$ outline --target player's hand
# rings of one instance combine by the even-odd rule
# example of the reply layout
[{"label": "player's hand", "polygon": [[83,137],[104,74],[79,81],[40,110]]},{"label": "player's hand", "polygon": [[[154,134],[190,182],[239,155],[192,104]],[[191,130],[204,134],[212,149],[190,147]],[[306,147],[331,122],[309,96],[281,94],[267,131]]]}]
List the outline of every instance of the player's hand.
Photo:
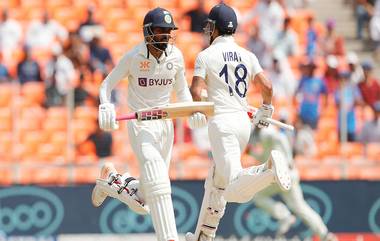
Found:
[{"label": "player's hand", "polygon": [[189,127],[192,129],[199,128],[203,127],[207,125],[207,119],[205,115],[199,112],[197,112],[193,114],[189,117]]},{"label": "player's hand", "polygon": [[102,130],[108,131],[117,130],[119,127],[118,123],[116,120],[116,113],[114,105],[111,103],[105,103],[99,105],[98,117],[99,125]]},{"label": "player's hand", "polygon": [[255,126],[259,128],[268,127],[270,123],[266,121],[267,118],[271,118],[274,111],[274,107],[271,105],[263,104],[257,111],[253,119],[253,123]]}]

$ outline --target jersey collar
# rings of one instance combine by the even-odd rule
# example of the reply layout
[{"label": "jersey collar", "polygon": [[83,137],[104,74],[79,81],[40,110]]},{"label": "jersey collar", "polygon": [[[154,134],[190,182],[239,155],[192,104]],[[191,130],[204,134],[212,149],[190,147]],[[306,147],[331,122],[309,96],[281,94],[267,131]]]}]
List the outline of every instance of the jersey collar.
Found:
[{"label": "jersey collar", "polygon": [[163,54],[162,54],[158,60],[150,53],[145,43],[146,42],[142,42],[141,44],[140,42],[138,53],[139,51],[139,54],[145,57],[145,58],[157,61],[159,63],[165,58],[166,58],[168,54],[167,53],[165,50]]},{"label": "jersey collar", "polygon": [[223,36],[219,36],[216,38],[215,39],[211,45],[213,45],[219,43],[224,43],[233,42],[235,41],[233,36],[231,35],[221,35]]}]

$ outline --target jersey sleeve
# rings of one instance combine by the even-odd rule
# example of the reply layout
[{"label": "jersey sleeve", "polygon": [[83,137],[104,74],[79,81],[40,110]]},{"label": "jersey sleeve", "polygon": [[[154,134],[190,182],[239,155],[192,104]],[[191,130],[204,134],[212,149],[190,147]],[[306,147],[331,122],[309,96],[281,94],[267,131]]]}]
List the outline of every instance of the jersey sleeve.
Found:
[{"label": "jersey sleeve", "polygon": [[99,95],[101,104],[102,103],[106,103],[110,102],[111,94],[112,89],[116,86],[118,82],[126,77],[129,73],[130,65],[133,54],[130,52],[126,54],[125,54],[113,69],[103,81],[100,87],[100,91]]},{"label": "jersey sleeve", "polygon": [[199,53],[195,61],[194,73],[192,74],[195,76],[202,77],[200,78],[206,79],[206,66],[204,58],[201,51],[201,53]]},{"label": "jersey sleeve", "polygon": [[263,72],[263,70],[257,58],[253,53],[251,56],[252,70],[251,68],[252,74],[253,79],[258,73]]},{"label": "jersey sleeve", "polygon": [[185,73],[185,66],[184,59],[182,53],[178,50],[179,61],[178,62],[178,69],[175,78],[174,88],[176,93],[177,99],[180,102],[190,102],[192,101],[192,97],[189,88],[187,84]]}]

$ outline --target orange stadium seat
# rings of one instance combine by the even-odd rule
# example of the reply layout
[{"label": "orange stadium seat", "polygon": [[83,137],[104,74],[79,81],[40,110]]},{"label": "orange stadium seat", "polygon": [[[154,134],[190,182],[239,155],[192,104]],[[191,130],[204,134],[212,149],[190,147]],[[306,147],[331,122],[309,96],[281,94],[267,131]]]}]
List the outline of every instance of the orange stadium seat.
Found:
[{"label": "orange stadium seat", "polygon": [[370,160],[378,162],[380,162],[380,143],[369,143],[368,145],[367,143],[366,150],[367,158]]},{"label": "orange stadium seat", "polygon": [[254,7],[258,1],[256,0],[227,0],[226,3],[227,4],[232,6],[236,9],[241,13],[244,13],[248,11]]},{"label": "orange stadium seat", "polygon": [[153,8],[156,7],[160,7],[164,8],[168,10],[173,14],[176,12],[180,11],[182,9],[177,9],[178,4],[177,1],[178,0],[152,0],[152,2],[151,3]]},{"label": "orange stadium seat", "polygon": [[20,181],[19,179],[20,184],[40,184],[45,185],[58,184],[63,185],[68,183],[68,172],[67,168],[63,167],[50,166],[42,165],[40,166],[36,165],[29,165],[21,166],[20,171]]},{"label": "orange stadium seat", "polygon": [[364,166],[366,167],[361,166],[359,169],[360,177],[360,179],[365,180],[380,180],[380,166],[378,165],[376,166]]},{"label": "orange stadium seat", "polygon": [[20,3],[22,7],[29,8],[40,8],[44,7],[44,0],[20,0]]},{"label": "orange stadium seat", "polygon": [[100,8],[107,8],[112,7],[117,8],[121,8],[125,7],[125,1],[121,0],[98,0],[98,4]]},{"label": "orange stadium seat", "polygon": [[100,169],[101,168],[96,165],[92,166],[76,166],[74,169],[74,183],[79,184],[84,184],[95,183],[96,179],[99,177]]},{"label": "orange stadium seat", "polygon": [[360,143],[341,143],[340,148],[340,155],[343,157],[348,158],[356,155],[357,156],[363,155],[364,153],[364,148],[362,144]]},{"label": "orange stadium seat", "polygon": [[151,0],[140,1],[132,0],[126,0],[127,7],[130,11],[134,11],[134,9],[143,9],[147,11],[147,10],[151,8],[152,5]]},{"label": "orange stadium seat", "polygon": [[70,6],[72,2],[71,0],[44,0],[46,1],[46,5],[48,8],[49,9],[56,9]]},{"label": "orange stadium seat", "polygon": [[305,165],[307,166],[302,165],[298,165],[298,168],[300,172],[301,178],[301,179],[306,180],[338,180],[342,178],[342,171],[339,165],[322,165],[324,166],[318,165]]},{"label": "orange stadium seat", "polygon": [[65,117],[64,119],[60,118],[46,118],[48,119],[44,120],[43,127],[44,130],[51,134],[54,132],[59,131],[65,131],[67,128],[67,120]]},{"label": "orange stadium seat", "polygon": [[93,120],[95,121],[97,119],[98,111],[97,107],[81,106],[77,107],[76,107],[74,111],[74,118],[77,119],[87,120],[89,121]]},{"label": "orange stadium seat", "polygon": [[21,90],[23,97],[32,105],[30,106],[37,105],[42,105],[45,99],[45,88],[44,83],[40,82],[29,82],[24,84],[21,86]]},{"label": "orange stadium seat", "polygon": [[93,165],[97,163],[98,163],[98,159],[94,153],[90,155],[77,155],[74,160],[74,163],[78,165],[86,165],[90,164]]},{"label": "orange stadium seat", "polygon": [[13,176],[14,171],[12,167],[10,166],[0,166],[0,185],[11,185],[13,182]]},{"label": "orange stadium seat", "polygon": [[19,128],[21,132],[24,131],[37,131],[41,129],[41,126],[42,124],[40,120],[36,118],[32,118],[30,119],[21,119],[17,121],[18,128]]},{"label": "orange stadium seat", "polygon": [[7,107],[11,105],[12,97],[13,93],[12,92],[13,86],[10,84],[0,84],[0,107]]},{"label": "orange stadium seat", "polygon": [[37,151],[37,155],[41,158],[41,161],[46,161],[50,162],[54,160],[55,158],[60,156],[64,156],[66,152],[66,146],[63,146],[56,143],[47,143],[40,145]]},{"label": "orange stadium seat", "polygon": [[180,9],[184,12],[186,12],[195,8],[196,8],[198,4],[198,0],[179,0],[179,9]]},{"label": "orange stadium seat", "polygon": [[0,108],[0,131],[11,131],[12,129],[12,114],[10,108]]},{"label": "orange stadium seat", "polygon": [[12,157],[12,154],[13,134],[12,132],[5,132],[1,131],[0,134],[0,159],[2,163],[7,162],[5,161],[10,161]]}]

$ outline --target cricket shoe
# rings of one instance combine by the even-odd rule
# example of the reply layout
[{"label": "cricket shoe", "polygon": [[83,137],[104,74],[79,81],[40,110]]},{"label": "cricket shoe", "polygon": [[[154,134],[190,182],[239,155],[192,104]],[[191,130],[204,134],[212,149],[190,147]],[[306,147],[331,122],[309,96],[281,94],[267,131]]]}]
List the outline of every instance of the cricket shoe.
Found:
[{"label": "cricket shoe", "polygon": [[187,241],[214,241],[214,238],[206,235],[207,234],[205,234],[201,232],[201,233],[198,238],[197,240],[195,236],[193,233],[189,232],[187,234],[186,232],[185,239]]},{"label": "cricket shoe", "polygon": [[289,167],[286,161],[284,156],[280,151],[276,150],[272,150],[271,152],[271,156],[270,156],[268,168],[272,170],[274,174],[276,182],[279,186],[281,190],[285,191],[289,191],[291,187],[291,179]]},{"label": "cricket shoe", "polygon": [[280,237],[286,234],[294,223],[295,223],[297,219],[296,218],[294,215],[290,215],[290,216],[280,220],[278,230],[276,234],[276,237]]}]

